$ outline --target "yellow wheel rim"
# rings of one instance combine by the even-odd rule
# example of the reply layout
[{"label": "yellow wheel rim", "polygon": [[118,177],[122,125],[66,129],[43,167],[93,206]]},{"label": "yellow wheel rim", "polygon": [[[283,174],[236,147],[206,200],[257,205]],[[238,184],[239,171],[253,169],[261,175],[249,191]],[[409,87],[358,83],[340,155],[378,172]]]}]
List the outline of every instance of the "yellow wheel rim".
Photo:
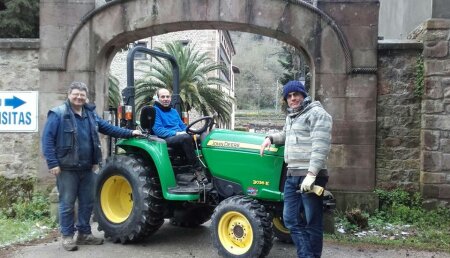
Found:
[{"label": "yellow wheel rim", "polygon": [[125,221],[130,215],[133,207],[132,188],[128,180],[122,176],[112,176],[105,181],[102,187],[100,195],[101,207],[104,214],[108,220],[114,223],[121,223]]},{"label": "yellow wheel rim", "polygon": [[224,248],[230,253],[234,255],[240,255],[244,254],[251,248],[253,241],[253,233],[252,228],[250,223],[244,215],[235,211],[231,211],[224,214],[220,219],[218,226],[218,235],[221,243]]},{"label": "yellow wheel rim", "polygon": [[279,217],[274,217],[273,220],[273,226],[279,231],[286,234],[290,234],[290,232],[284,225],[281,218]]}]

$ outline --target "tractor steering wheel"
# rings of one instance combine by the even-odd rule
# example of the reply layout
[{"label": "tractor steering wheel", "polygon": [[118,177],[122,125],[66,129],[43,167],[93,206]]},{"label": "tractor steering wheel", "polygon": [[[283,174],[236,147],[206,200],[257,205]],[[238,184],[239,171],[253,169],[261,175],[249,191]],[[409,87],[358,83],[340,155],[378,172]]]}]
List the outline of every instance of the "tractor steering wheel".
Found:
[{"label": "tractor steering wheel", "polygon": [[[212,128],[213,122],[214,121],[213,116],[204,116],[206,117],[202,117],[192,122],[187,126],[186,131],[187,133],[192,134],[201,134],[206,131],[209,129],[207,128]],[[201,128],[197,129],[193,129],[192,126],[203,121],[205,122],[203,126]]]}]

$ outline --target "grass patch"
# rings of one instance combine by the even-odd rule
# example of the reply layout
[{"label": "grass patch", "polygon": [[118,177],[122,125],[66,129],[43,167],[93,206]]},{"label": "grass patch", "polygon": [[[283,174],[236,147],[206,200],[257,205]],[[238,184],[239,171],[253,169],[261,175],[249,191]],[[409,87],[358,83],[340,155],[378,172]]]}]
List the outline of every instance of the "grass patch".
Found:
[{"label": "grass patch", "polygon": [[3,232],[0,235],[0,248],[13,244],[27,242],[38,238],[42,238],[46,236],[52,229],[48,226],[35,221],[29,221],[31,220],[23,221],[4,218],[0,218],[0,232]]},{"label": "grass patch", "polygon": [[[353,243],[357,242],[402,248],[412,248],[421,250],[450,252],[450,209],[443,207],[433,210],[424,210],[421,205],[423,201],[419,193],[415,193],[411,194],[399,189],[393,191],[375,190],[380,200],[380,209],[371,214],[365,213],[359,213],[360,219],[356,220],[349,214],[353,211],[348,211],[344,213],[336,213],[336,234],[326,236],[327,239],[348,243]],[[365,227],[360,226],[365,223],[354,223],[366,219]]]},{"label": "grass patch", "polygon": [[10,207],[6,208],[0,209],[0,248],[13,244],[26,242],[44,237],[54,229],[56,225],[50,217],[50,211],[48,195],[43,193],[35,193],[30,198],[20,197]]}]

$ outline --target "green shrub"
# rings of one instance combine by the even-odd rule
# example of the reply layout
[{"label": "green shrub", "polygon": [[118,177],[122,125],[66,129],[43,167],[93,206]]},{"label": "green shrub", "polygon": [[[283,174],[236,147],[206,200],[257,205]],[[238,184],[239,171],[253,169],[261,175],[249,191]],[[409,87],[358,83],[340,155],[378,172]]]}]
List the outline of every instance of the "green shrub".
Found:
[{"label": "green shrub", "polygon": [[421,98],[424,92],[424,63],[423,56],[419,56],[417,59],[416,64],[416,70],[415,77],[416,75],[415,82],[414,95],[417,97]]},{"label": "green shrub", "polygon": [[15,203],[19,201],[19,199],[26,200],[31,200],[33,195],[33,191],[36,180],[32,178],[22,178],[8,179],[4,177],[0,176],[0,211],[3,209],[11,209],[11,203]]},{"label": "green shrub", "polygon": [[13,205],[13,209],[15,212],[16,218],[22,220],[38,220],[44,218],[50,217],[49,207],[49,203],[48,196],[41,193],[36,193],[31,200],[22,200],[18,202]]},{"label": "green shrub", "polygon": [[35,221],[37,220],[50,221],[50,204],[48,199],[48,195],[38,192],[39,193],[34,193],[31,199],[22,197],[19,197],[10,207],[2,209],[0,213],[5,218],[17,220],[26,220]]},{"label": "green shrub", "polygon": [[380,208],[373,216],[390,223],[407,224],[413,224],[419,227],[431,227],[429,226],[438,227],[444,225],[450,225],[450,209],[441,207],[435,210],[427,211],[422,207],[423,199],[419,192],[413,193],[409,193],[401,189],[397,189],[392,191],[378,190],[374,191],[378,195],[380,203]]}]

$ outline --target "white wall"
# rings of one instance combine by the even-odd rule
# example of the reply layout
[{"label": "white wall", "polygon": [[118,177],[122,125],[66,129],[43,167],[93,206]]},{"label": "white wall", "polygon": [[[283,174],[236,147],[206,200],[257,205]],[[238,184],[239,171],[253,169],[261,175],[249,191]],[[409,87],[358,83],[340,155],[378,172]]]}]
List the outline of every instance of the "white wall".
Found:
[{"label": "white wall", "polygon": [[432,17],[432,4],[433,0],[380,0],[379,25],[379,31],[378,35],[384,37],[384,39],[406,39],[409,33],[417,27],[423,22]]}]

